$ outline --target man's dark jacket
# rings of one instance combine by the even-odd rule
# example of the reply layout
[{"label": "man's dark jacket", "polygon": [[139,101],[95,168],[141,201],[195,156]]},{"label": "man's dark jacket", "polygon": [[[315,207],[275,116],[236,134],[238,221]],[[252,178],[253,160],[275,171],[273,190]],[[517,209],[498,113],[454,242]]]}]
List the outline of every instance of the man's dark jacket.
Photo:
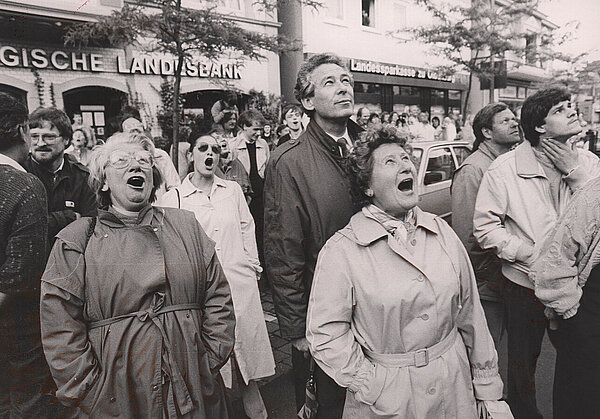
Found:
[{"label": "man's dark jacket", "polygon": [[47,229],[46,206],[46,194],[42,185],[36,177],[7,165],[1,164],[0,169],[0,292],[8,295],[8,299],[0,309],[0,336],[19,336],[23,338],[35,336],[39,342],[39,300],[40,280],[45,266]]},{"label": "man's dark jacket", "polygon": [[[265,235],[264,240],[266,269],[272,284],[274,301],[282,336],[289,339],[297,339],[305,336],[307,305],[318,254],[325,243],[335,232],[346,225],[356,210],[351,198],[350,181],[343,167],[344,159],[340,155],[339,145],[312,119],[305,132],[296,140],[291,140],[276,148],[266,169],[264,200],[265,210]],[[361,129],[350,120],[348,126],[349,135],[354,142]]]},{"label": "man's dark jacket", "polygon": [[76,219],[75,212],[83,216],[92,216],[97,214],[97,203],[94,194],[88,184],[89,173],[87,168],[78,162],[68,154],[64,154],[64,164],[61,170],[55,174],[45,169],[29,156],[24,165],[25,169],[39,178],[45,187],[48,203],[48,231],[50,247],[54,242],[54,236],[61,230]]}]

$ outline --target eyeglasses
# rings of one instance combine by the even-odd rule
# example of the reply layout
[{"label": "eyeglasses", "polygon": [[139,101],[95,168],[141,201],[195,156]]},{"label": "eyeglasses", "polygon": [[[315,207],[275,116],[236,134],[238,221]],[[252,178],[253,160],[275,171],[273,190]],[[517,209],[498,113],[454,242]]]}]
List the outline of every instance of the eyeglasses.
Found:
[{"label": "eyeglasses", "polygon": [[30,134],[30,136],[32,140],[32,142],[39,142],[40,138],[41,139],[45,142],[43,143],[52,144],[58,142],[58,140],[62,138],[62,136],[54,134]]},{"label": "eyeglasses", "polygon": [[132,160],[135,159],[141,168],[146,169],[153,167],[155,162],[153,156],[148,152],[142,151],[138,151],[134,153],[121,152],[117,151],[112,153],[109,157],[109,164],[113,167],[118,169],[122,169],[130,166]]},{"label": "eyeglasses", "polygon": [[[205,143],[199,143],[197,146],[197,150],[204,153],[208,150],[209,146],[209,144]],[[220,154],[221,152],[221,148],[219,145],[213,144],[215,145],[210,145],[211,151],[215,154]]]}]

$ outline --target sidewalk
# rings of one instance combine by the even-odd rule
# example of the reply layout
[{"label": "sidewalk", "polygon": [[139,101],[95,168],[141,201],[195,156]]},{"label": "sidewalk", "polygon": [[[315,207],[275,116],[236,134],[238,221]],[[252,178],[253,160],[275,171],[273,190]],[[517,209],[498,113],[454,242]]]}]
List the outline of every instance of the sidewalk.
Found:
[{"label": "sidewalk", "polygon": [[[272,376],[260,381],[259,385],[261,393],[269,414],[269,419],[292,419],[296,418],[296,411],[294,390],[291,372],[292,367],[291,362],[291,346],[289,342],[281,337],[270,290],[261,290],[260,296],[263,308],[264,315],[275,360],[276,366],[276,374]],[[234,413],[236,419],[241,419],[246,417],[243,412],[243,408],[241,404],[241,400],[238,399],[233,401]]]}]

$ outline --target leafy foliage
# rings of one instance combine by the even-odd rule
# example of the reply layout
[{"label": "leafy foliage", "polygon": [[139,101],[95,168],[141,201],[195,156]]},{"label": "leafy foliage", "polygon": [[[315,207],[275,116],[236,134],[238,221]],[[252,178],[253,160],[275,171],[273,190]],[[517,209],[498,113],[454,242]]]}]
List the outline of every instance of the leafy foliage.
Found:
[{"label": "leafy foliage", "polygon": [[[138,0],[126,2],[122,9],[113,12],[111,16],[99,18],[97,22],[75,24],[65,36],[65,43],[77,47],[95,45],[100,41],[108,41],[113,45],[135,45],[148,51],[169,54],[177,58],[174,78],[173,97],[180,98],[181,73],[184,61],[197,54],[209,59],[225,56],[232,58],[256,60],[265,59],[267,51],[280,52],[299,48],[299,44],[280,35],[269,35],[244,29],[234,20],[217,12],[217,1],[212,0],[201,2],[202,8],[190,9],[181,6],[182,0]],[[172,100],[172,119],[173,147],[177,149],[181,113],[179,100]],[[320,2],[313,0],[258,0],[254,2],[267,12],[273,11],[282,1],[297,1],[312,7],[320,7]],[[178,153],[174,152],[174,159],[176,165]]]},{"label": "leafy foliage", "polygon": [[256,90],[252,89],[249,92],[250,98],[248,103],[249,107],[255,109],[261,113],[274,130],[279,122],[282,102],[281,97],[271,93],[260,92]]},{"label": "leafy foliage", "polygon": [[490,66],[492,60],[497,62],[512,54],[532,62],[542,62],[557,58],[567,60],[571,58],[556,52],[553,47],[565,41],[568,35],[560,36],[550,29],[545,27],[537,34],[537,42],[528,45],[525,39],[532,34],[522,25],[525,20],[535,16],[538,0],[474,0],[466,2],[449,2],[437,0],[414,0],[416,4],[422,6],[432,14],[434,18],[431,24],[410,29],[413,37],[431,46],[432,52],[447,59],[451,65],[438,70],[442,71],[457,70],[466,70],[470,74],[468,91],[471,90],[472,75],[489,78],[500,73],[502,69]]}]

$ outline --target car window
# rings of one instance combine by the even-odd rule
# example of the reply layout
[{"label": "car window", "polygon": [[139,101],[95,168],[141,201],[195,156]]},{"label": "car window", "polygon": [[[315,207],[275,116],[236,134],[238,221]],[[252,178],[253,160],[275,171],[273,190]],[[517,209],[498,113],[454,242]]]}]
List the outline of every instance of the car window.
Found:
[{"label": "car window", "polygon": [[424,178],[424,184],[429,185],[452,179],[453,172],[456,170],[450,148],[445,147],[443,148],[431,149],[429,153],[426,170]]},{"label": "car window", "polygon": [[421,159],[423,153],[423,149],[417,148],[413,148],[412,151],[413,162],[418,172],[420,171],[420,167]]},{"label": "car window", "polygon": [[457,159],[458,165],[461,165],[466,158],[471,154],[470,150],[466,147],[462,146],[455,146],[454,149],[455,154]]}]

